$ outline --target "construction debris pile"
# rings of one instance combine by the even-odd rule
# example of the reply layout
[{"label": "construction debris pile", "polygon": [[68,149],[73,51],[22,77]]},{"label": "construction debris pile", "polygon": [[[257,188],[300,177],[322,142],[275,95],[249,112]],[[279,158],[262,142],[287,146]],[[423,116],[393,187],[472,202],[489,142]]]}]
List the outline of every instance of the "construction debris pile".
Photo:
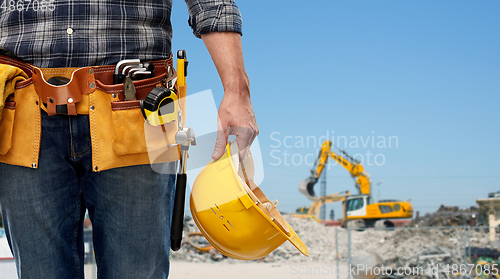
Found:
[{"label": "construction debris pile", "polygon": [[407,225],[410,227],[429,227],[452,226],[474,226],[478,224],[479,214],[479,208],[474,206],[467,209],[460,209],[457,207],[449,207],[442,205],[437,211],[433,213],[428,213],[421,217],[416,217],[413,221]]},{"label": "construction debris pile", "polygon": [[[448,262],[459,262],[461,254],[457,251],[463,251],[463,247],[469,246],[480,247],[489,247],[490,243],[487,234],[480,230],[463,231],[456,228],[420,228],[405,228],[390,230],[381,230],[369,229],[362,231],[351,231],[351,248],[350,255],[355,257],[364,253],[373,251],[380,255],[386,264],[398,265],[405,264],[407,260],[424,251],[446,251],[450,256],[444,257]],[[313,220],[295,218],[290,215],[284,215],[285,219],[294,229],[309,249],[310,257],[303,256],[290,243],[286,242],[270,254],[259,261],[268,262],[319,262],[334,263],[336,259],[336,242],[338,242],[338,254],[340,261],[346,262],[349,256],[348,243],[348,231],[342,228],[325,226]],[[214,250],[203,252],[184,241],[182,248],[177,252],[172,252],[170,257],[174,260],[180,260],[194,262],[230,261],[236,261],[222,255]],[[185,228],[185,233],[198,231],[193,221],[187,221]],[[206,241],[197,246],[210,246]],[[203,242],[202,238],[199,242]]]},{"label": "construction debris pile", "polygon": [[[409,258],[397,257],[383,261],[379,261],[374,267],[382,268],[391,273],[377,276],[372,276],[371,278],[383,279],[406,278],[418,279],[423,278],[450,278],[462,271],[464,278],[491,278],[481,276],[483,270],[486,275],[499,270],[496,268],[500,262],[499,258],[500,252],[496,249],[472,247],[466,247],[465,250],[470,257],[469,261],[465,261],[465,256],[458,250],[451,250],[438,246],[418,252]],[[353,258],[353,263],[357,260]],[[376,258],[377,255],[370,258]]]}]

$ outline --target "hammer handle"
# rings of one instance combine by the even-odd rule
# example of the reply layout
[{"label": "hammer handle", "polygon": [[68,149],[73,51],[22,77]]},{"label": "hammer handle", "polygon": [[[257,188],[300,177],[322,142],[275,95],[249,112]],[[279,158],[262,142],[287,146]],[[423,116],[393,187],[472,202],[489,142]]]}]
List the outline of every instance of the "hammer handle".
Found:
[{"label": "hammer handle", "polygon": [[184,217],[184,212],[185,198],[187,175],[185,174],[177,174],[177,178],[176,185],[174,205],[173,210],[171,230],[171,250],[176,251],[180,250],[182,238]]}]

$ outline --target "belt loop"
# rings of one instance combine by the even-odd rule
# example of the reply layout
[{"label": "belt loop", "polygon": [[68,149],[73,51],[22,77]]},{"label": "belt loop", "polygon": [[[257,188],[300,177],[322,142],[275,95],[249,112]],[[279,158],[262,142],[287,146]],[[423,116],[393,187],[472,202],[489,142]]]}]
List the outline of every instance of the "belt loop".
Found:
[{"label": "belt loop", "polygon": [[48,98],[47,100],[43,100],[41,101],[46,102],[47,106],[47,112],[49,116],[51,116],[57,114],[56,109],[56,107],[55,102],[53,98]]},{"label": "belt loop", "polygon": [[77,112],[75,103],[68,103],[67,105],[68,115],[77,115]]}]

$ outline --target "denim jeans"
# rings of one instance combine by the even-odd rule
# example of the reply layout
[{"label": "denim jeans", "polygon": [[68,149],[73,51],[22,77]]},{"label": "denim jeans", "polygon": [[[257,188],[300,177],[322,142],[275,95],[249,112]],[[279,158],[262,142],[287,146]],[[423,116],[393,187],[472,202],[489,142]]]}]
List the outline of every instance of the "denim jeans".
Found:
[{"label": "denim jeans", "polygon": [[164,168],[172,168],[161,174],[153,171],[150,165],[143,165],[106,170],[97,173],[92,171],[92,155],[88,115],[70,116],[55,115],[50,117],[42,110],[42,135],[38,169],[14,166],[0,163],[0,203],[7,237],[16,263],[18,275],[21,279],[35,278],[40,279],[48,278],[53,279],[84,278],[83,269],[84,254],[83,237],[83,219],[87,208],[93,227],[93,240],[98,271],[98,278],[137,279],[142,278],[161,279],[168,278],[169,264],[170,232],[171,215],[175,185],[175,163],[164,164]]}]

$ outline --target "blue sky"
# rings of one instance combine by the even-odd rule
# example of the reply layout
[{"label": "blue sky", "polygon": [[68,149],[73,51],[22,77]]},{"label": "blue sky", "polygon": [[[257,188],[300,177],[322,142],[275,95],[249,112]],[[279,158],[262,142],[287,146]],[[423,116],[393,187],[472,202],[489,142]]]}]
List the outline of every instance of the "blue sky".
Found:
[{"label": "blue sky", "polygon": [[[344,136],[347,140],[346,151],[363,159],[366,172],[372,177],[374,198],[391,199],[411,200],[416,211],[423,213],[435,211],[441,204],[468,207],[475,204],[475,199],[487,197],[488,192],[500,190],[499,112],[500,96],[500,70],[499,1],[259,1],[237,1],[243,16],[243,43],[245,63],[251,82],[253,104],[260,130],[259,141],[262,150],[265,178],[261,186],[270,198],[279,200],[281,210],[289,212],[311,203],[297,191],[298,182],[309,175],[310,164],[323,139]],[[194,37],[187,23],[188,14],[184,1],[174,1],[172,22],[174,29],[173,49],[186,49],[190,60],[188,82],[190,94],[211,88],[217,105],[222,99],[223,91],[215,68],[201,40]],[[337,165],[327,169],[327,193],[349,190],[355,193],[354,184],[346,170]],[[330,205],[327,210],[334,209],[336,216],[340,216],[340,205]],[[382,180],[380,187],[374,184]],[[390,148],[387,141],[393,140]]]}]

